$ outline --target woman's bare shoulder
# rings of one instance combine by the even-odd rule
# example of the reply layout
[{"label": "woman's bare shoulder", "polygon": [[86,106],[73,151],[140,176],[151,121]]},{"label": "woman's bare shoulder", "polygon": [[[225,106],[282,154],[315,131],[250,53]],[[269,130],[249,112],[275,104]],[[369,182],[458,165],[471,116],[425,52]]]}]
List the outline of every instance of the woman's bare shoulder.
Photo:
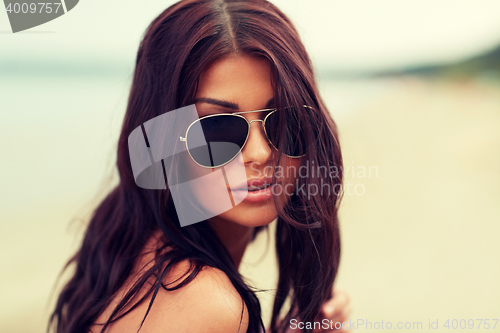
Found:
[{"label": "woman's bare shoulder", "polygon": [[[161,289],[156,298],[141,332],[190,332],[195,333],[200,332],[218,332],[222,333],[229,332],[246,332],[248,325],[248,312],[241,297],[234,287],[225,273],[220,270],[205,266],[190,283],[177,290],[169,291]],[[171,277],[166,282],[171,282],[191,270],[190,263],[186,260],[176,265],[173,269]]]},{"label": "woman's bare shoulder", "polygon": [[[176,290],[168,291],[160,288],[148,315],[140,331],[142,333],[168,333],[173,332],[177,333],[186,332],[194,333],[227,332],[239,332],[243,333],[247,331],[249,318],[247,309],[241,297],[234,287],[225,273],[218,269],[205,266],[190,283]],[[111,325],[109,333],[122,332],[137,332],[151,300],[151,295],[135,309]],[[174,282],[190,273],[193,268],[188,260],[184,260],[173,266],[163,283],[170,288],[181,281]],[[94,333],[100,331],[94,329]]]}]

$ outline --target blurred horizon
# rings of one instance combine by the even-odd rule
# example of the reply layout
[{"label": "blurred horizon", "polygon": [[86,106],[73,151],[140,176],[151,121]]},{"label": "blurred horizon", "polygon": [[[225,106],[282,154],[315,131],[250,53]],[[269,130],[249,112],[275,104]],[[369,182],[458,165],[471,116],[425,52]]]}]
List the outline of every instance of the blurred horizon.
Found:
[{"label": "blurred horizon", "polygon": [[[448,65],[466,60],[488,52],[500,45],[500,21],[497,16],[500,11],[500,2],[493,0],[457,0],[453,1],[411,0],[406,1],[388,0],[379,0],[376,4],[368,0],[360,0],[345,2],[338,0],[326,2],[322,1],[274,0],[274,4],[290,17],[294,23],[311,57],[317,73],[328,72],[341,75],[354,75],[403,70],[423,67]],[[148,25],[156,16],[175,1],[163,1],[153,0],[146,3],[124,3],[117,0],[112,0],[96,5],[89,1],[81,1],[75,9],[59,18],[46,24],[12,35],[6,11],[0,11],[0,75],[27,74],[45,65],[57,75],[58,69],[74,74],[76,69],[94,74],[127,72],[132,70],[140,40]],[[119,16],[115,15],[115,9],[122,5]]]}]

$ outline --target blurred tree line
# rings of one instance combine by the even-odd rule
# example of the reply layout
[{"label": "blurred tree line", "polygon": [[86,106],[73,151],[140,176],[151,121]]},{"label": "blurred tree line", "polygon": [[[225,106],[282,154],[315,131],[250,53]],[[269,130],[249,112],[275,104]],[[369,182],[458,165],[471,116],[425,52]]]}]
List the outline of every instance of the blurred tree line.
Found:
[{"label": "blurred tree line", "polygon": [[500,44],[497,47],[487,52],[477,56],[451,64],[428,66],[419,66],[403,70],[396,73],[383,73],[386,74],[408,74],[430,76],[441,76],[454,79],[466,79],[472,77],[482,77],[488,79],[496,80],[500,81]]}]

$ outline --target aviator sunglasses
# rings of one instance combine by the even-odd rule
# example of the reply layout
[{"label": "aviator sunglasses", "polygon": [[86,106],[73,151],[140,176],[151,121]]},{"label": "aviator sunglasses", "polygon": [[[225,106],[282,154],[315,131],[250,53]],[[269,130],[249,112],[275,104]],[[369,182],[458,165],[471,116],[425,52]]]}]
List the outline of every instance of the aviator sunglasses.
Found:
[{"label": "aviator sunglasses", "polygon": [[[292,158],[299,158],[305,155],[305,145],[300,124],[297,118],[296,108],[288,107],[279,110],[275,108],[231,113],[225,113],[209,115],[198,119],[191,123],[187,129],[184,137],[180,136],[180,141],[185,142],[187,151],[193,160],[199,165],[206,168],[214,168],[223,166],[229,163],[239,154],[246,144],[249,135],[251,122],[261,122],[268,141],[274,149],[279,150],[281,143],[283,148],[280,153]],[[264,119],[247,120],[243,115],[244,113],[268,112]],[[285,136],[279,129],[279,112],[283,112],[286,120]],[[312,110],[311,106],[303,106]]]}]

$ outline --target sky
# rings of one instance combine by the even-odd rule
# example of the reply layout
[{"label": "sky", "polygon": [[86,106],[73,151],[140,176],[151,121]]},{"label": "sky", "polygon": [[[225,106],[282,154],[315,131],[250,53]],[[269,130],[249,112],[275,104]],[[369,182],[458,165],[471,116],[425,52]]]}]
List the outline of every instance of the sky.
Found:
[{"label": "sky", "polygon": [[[434,64],[451,62],[483,52],[500,43],[500,0],[309,0],[272,0],[276,5],[293,20],[316,66],[321,69],[353,71],[380,69],[390,69],[422,64]],[[0,67],[14,60],[24,62],[45,62],[49,61],[68,62],[106,62],[113,66],[124,66],[133,62],[141,36],[149,23],[164,9],[175,1],[156,0],[140,1],[109,0],[105,1],[91,0],[81,0],[73,10],[55,20],[23,32],[12,34],[6,12],[0,9]]]}]

